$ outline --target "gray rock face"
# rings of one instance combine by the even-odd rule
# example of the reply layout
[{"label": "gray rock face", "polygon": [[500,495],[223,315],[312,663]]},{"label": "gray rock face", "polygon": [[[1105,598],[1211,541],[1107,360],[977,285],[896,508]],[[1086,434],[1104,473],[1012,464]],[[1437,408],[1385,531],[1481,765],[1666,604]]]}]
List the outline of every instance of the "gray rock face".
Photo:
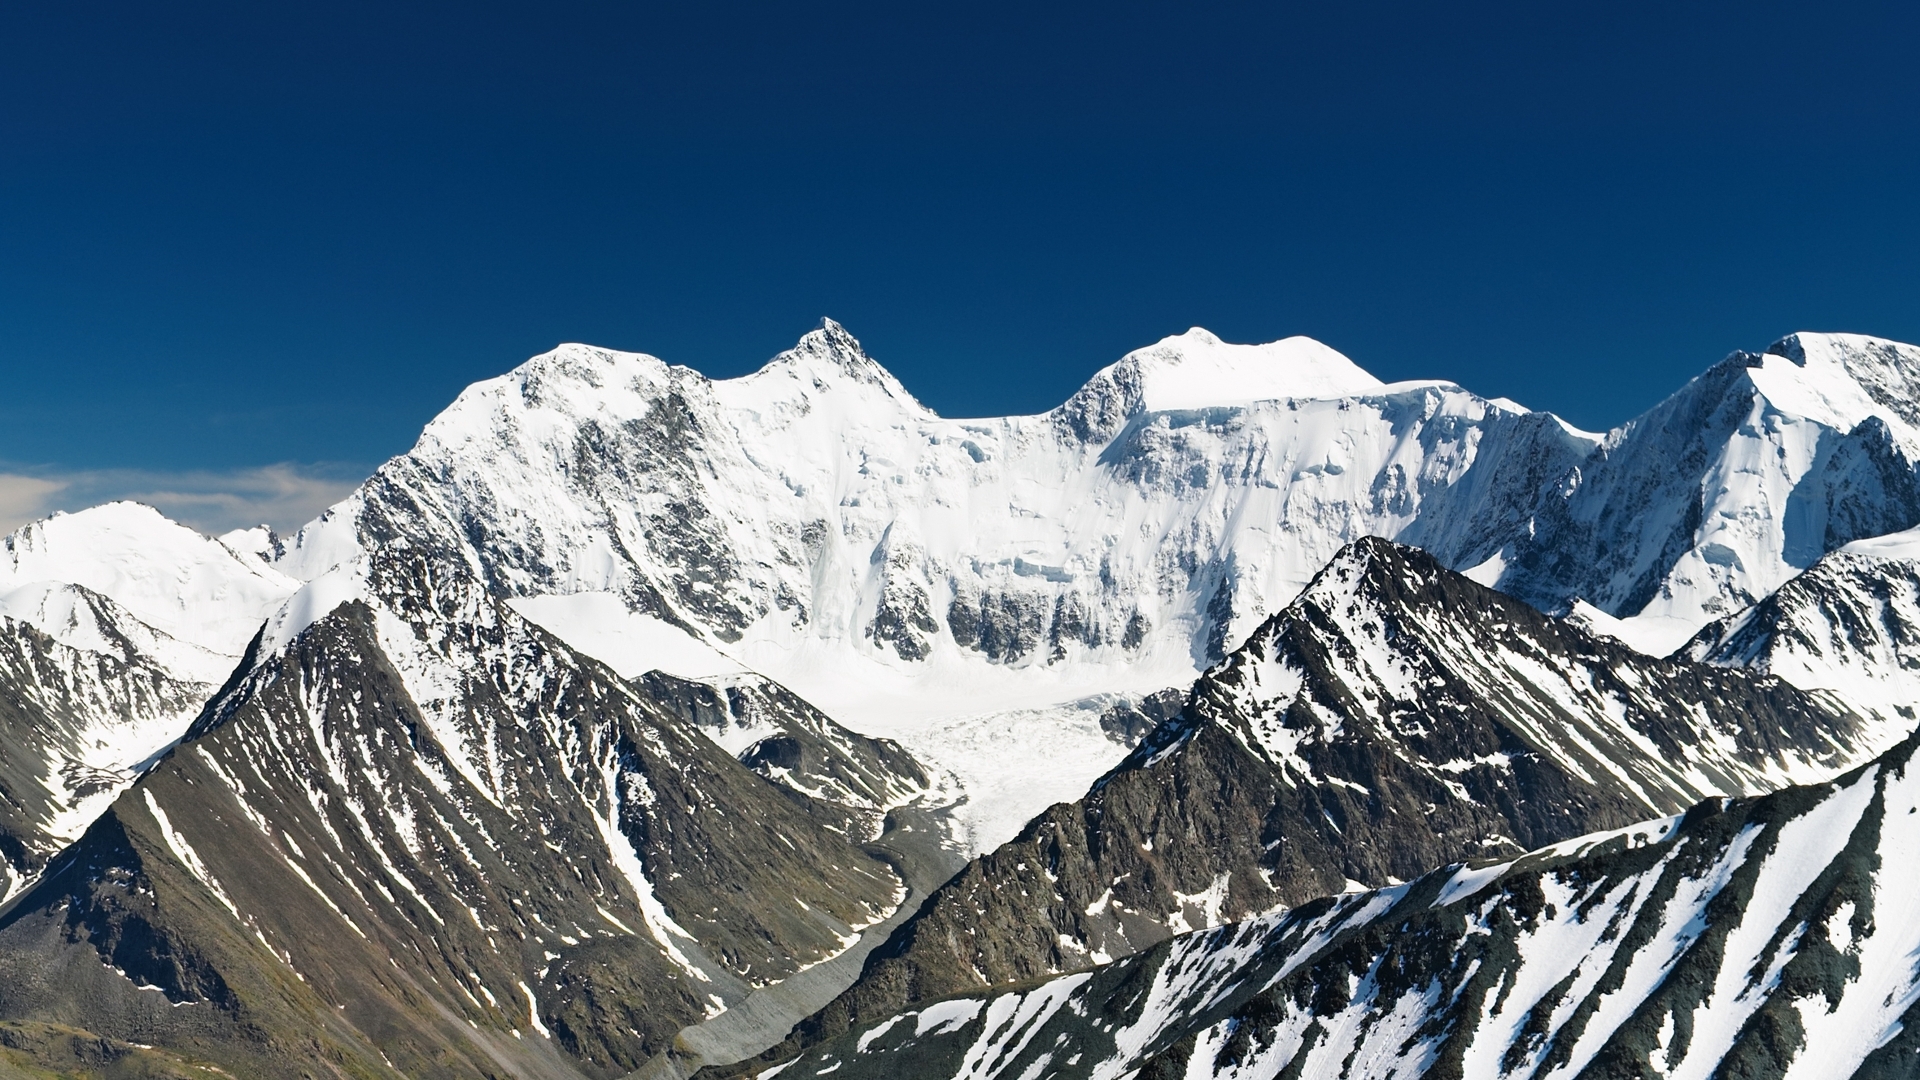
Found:
[{"label": "gray rock face", "polygon": [[1082,801],[1052,807],[1012,842],[967,866],[870,958],[861,980],[765,1060],[930,999],[1079,970],[1171,936],[1361,886],[1384,886],[1462,858],[1515,855],[1539,845],[1676,811],[1718,792],[1763,792],[1793,776],[1826,776],[1885,747],[1862,717],[1764,675],[1643,656],[1451,573],[1425,552],[1367,539],[1336,558],[1304,594],[1195,685],[1181,716],[1162,724]]},{"label": "gray rock face", "polygon": [[1838,781],[1753,799],[1705,801],[1685,814],[1556,845],[1503,864],[1440,869],[1402,886],[1326,898],[1240,924],[1180,937],[1107,967],[1025,986],[928,1003],[900,1015],[868,1019],[788,1066],[787,1075],[867,1077],[1018,1077],[1265,1078],[1310,1075],[1356,1080],[1425,1076],[1473,1080],[1560,1075],[1616,1080],[1653,1076],[1777,1078],[1790,1075],[1886,1080],[1914,1076],[1920,1040],[1920,1003],[1911,949],[1920,941],[1920,915],[1912,903],[1912,845],[1920,840],[1920,786],[1910,741]]}]

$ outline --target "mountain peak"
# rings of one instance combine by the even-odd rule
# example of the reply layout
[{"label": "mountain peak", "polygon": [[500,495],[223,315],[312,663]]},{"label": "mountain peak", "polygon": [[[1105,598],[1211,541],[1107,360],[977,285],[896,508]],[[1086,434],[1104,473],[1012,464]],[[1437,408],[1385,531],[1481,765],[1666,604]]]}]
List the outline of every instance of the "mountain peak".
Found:
[{"label": "mountain peak", "polygon": [[1130,417],[1143,413],[1244,406],[1260,400],[1334,398],[1364,394],[1386,385],[1339,352],[1309,337],[1297,336],[1257,345],[1230,344],[1204,328],[1195,327],[1132,352],[1096,374],[1057,412],[1084,440],[1110,439]]},{"label": "mountain peak", "polygon": [[1163,411],[1241,405],[1255,401],[1288,398],[1340,397],[1363,393],[1385,385],[1341,353],[1310,337],[1296,336],[1262,344],[1244,345],[1228,343],[1203,328],[1195,327],[1128,355],[1120,364],[1132,363],[1140,373],[1143,410]]},{"label": "mountain peak", "polygon": [[800,384],[803,394],[809,387],[820,390],[844,384],[877,388],[883,394],[919,412],[927,411],[904,387],[894,375],[865,352],[860,342],[842,325],[830,318],[822,317],[819,326],[803,335],[792,348],[782,352],[757,371],[740,379],[725,381],[738,387],[778,385],[781,377]]}]

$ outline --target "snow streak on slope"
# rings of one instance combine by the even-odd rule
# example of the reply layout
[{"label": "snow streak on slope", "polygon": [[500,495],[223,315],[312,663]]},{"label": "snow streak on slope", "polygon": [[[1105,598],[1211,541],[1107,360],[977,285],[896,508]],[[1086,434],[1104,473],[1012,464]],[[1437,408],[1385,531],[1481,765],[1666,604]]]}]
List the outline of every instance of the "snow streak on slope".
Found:
[{"label": "snow streak on slope", "polygon": [[[1481,1080],[1661,1075],[1696,1080],[1722,1075],[1835,1079],[1911,1075],[1920,1047],[1920,907],[1911,878],[1911,852],[1920,839],[1920,789],[1909,743],[1839,781],[1750,800],[1705,803],[1687,815],[1560,844],[1490,869],[1447,868],[1405,886],[1314,902],[1292,911],[1181,938],[1098,971],[1019,991],[947,1001],[924,1009],[960,1020],[940,1027],[881,1019],[814,1050],[781,1071],[796,1075],[1016,1078],[1155,1076],[1251,1080],[1288,1076],[1383,1080],[1434,1074]],[[1007,1019],[1029,1000],[1048,1004],[1012,1037]]]}]

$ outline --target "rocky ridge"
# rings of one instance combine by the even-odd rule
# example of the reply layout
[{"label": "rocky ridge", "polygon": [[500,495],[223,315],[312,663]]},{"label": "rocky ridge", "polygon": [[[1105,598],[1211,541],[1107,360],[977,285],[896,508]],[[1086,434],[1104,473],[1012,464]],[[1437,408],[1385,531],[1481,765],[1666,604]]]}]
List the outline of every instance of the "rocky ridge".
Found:
[{"label": "rocky ridge", "polygon": [[1680,815],[1553,845],[1509,862],[1446,867],[1399,886],[1317,900],[1289,911],[1178,938],[1106,967],[986,995],[951,998],[861,1025],[777,1072],[865,1077],[1237,1078],[1315,1076],[1362,1080],[1417,1076],[1707,1080],[1711,1076],[1891,1079],[1912,1076],[1920,1043],[1920,978],[1912,960],[1920,935],[1910,853],[1920,838],[1920,789],[1911,740],[1839,780],[1751,799],[1707,801]]},{"label": "rocky ridge", "polygon": [[1300,597],[1197,683],[1181,716],[1162,725],[1081,801],[1052,807],[1013,841],[970,864],[872,954],[859,982],[749,1070],[793,1056],[795,1049],[926,1000],[1080,970],[1125,956],[1171,936],[1353,889],[1389,885],[1458,859],[1502,855],[1682,809],[1716,793],[1760,793],[1791,781],[1826,777],[1883,749],[1906,733],[1768,676],[1646,656],[1451,573],[1419,550],[1374,539],[1359,541],[1331,562]]},{"label": "rocky ridge", "polygon": [[0,917],[0,1016],[84,1028],[104,1037],[190,1050],[229,1069],[295,1076],[311,1060],[360,1075],[616,1076],[648,1060],[682,1028],[853,944],[861,929],[890,915],[907,893],[884,853],[864,848],[876,825],[873,810],[811,798],[753,773],[677,711],[516,615],[441,552],[402,542],[368,546],[309,585],[262,629],[249,656],[173,751],[142,777]]}]

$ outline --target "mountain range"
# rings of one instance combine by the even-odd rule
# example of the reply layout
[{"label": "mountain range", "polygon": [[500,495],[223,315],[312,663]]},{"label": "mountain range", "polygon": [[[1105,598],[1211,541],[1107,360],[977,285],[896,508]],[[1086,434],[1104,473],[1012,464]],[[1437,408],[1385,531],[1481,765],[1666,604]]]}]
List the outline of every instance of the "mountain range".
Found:
[{"label": "mountain range", "polygon": [[[1653,1075],[1904,1075],[1902,1017],[1920,985],[1896,916],[1899,803],[1920,675],[1920,349],[1858,336],[1804,333],[1721,361],[1640,418],[1601,434],[1439,381],[1384,384],[1317,341],[1231,346],[1198,328],[1125,356],[1047,414],[974,421],[937,417],[830,320],[751,376],[717,381],[651,357],[569,344],[468,390],[345,500],[288,538],[260,528],[209,539],[132,503],[55,516],[5,538],[0,607],[0,1074],[623,1077],[833,1072],[910,1076]],[[1839,1030],[1866,1049],[1825,1073],[1798,1049]]]}]

